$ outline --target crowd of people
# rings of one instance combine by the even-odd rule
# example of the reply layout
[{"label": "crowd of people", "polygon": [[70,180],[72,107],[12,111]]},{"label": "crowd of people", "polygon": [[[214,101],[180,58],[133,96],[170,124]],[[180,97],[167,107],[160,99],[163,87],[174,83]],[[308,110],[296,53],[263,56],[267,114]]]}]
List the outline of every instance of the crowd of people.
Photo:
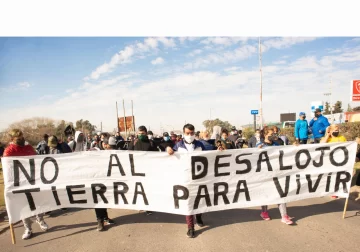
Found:
[{"label": "crowd of people", "polygon": [[[138,127],[136,137],[132,136],[125,141],[118,132],[114,135],[104,132],[98,133],[94,135],[89,134],[87,135],[80,131],[76,131],[74,136],[69,136],[66,142],[60,141],[55,135],[50,136],[45,134],[42,141],[34,148],[26,143],[25,139],[21,130],[13,129],[9,134],[11,141],[8,146],[3,152],[3,157],[12,156],[23,156],[66,153],[86,151],[119,150],[144,151],[154,151],[167,152],[170,156],[177,152],[183,152],[206,151],[217,150],[222,151],[230,149],[242,149],[246,144],[248,148],[268,148],[272,146],[286,145],[290,144],[288,138],[280,133],[279,128],[274,126],[256,130],[255,134],[247,142],[242,136],[242,131],[232,127],[230,131],[223,129],[219,126],[214,126],[212,135],[207,131],[200,132],[195,130],[194,126],[190,124],[186,124],[181,135],[177,135],[172,132],[164,132],[161,137],[154,137],[153,132],[147,130],[145,126]],[[347,140],[340,134],[338,125],[330,125],[326,118],[321,115],[321,111],[317,110],[314,117],[308,125],[305,113],[301,112],[295,126],[295,131],[296,145],[308,143],[309,134],[313,134],[315,143],[343,142]],[[100,231],[104,230],[104,226],[114,224],[114,221],[108,217],[107,209],[97,208],[95,214],[97,221],[97,230]],[[186,216],[187,230],[187,236],[191,238],[195,237],[195,223],[200,227],[204,225],[202,218],[202,214],[198,214],[194,216]],[[288,217],[286,204],[279,204],[279,208],[282,222],[288,225],[293,224],[292,218]],[[23,220],[25,229],[22,239],[29,239],[32,235],[31,219],[27,218]],[[36,215],[36,221],[44,231],[48,229],[48,226],[44,220],[43,214]],[[272,219],[269,215],[267,206],[262,206],[260,215],[262,219],[267,220]],[[144,211],[148,215],[154,214],[150,211]]]}]

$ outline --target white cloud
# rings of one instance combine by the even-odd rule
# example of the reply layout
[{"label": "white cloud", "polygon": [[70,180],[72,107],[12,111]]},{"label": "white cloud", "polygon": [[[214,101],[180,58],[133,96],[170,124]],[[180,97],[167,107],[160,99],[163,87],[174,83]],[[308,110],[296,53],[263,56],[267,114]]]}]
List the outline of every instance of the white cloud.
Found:
[{"label": "white cloud", "polygon": [[272,63],[276,65],[281,64],[286,64],[286,61],[284,60],[278,60],[280,61],[275,61]]},{"label": "white cloud", "polygon": [[150,64],[155,65],[160,65],[164,63],[164,59],[160,57],[158,57],[150,62],[152,63]]},{"label": "white cloud", "polygon": [[201,41],[202,44],[208,45],[213,44],[215,45],[230,46],[239,42],[245,43],[246,42],[251,38],[247,37],[209,37],[211,38],[207,38]]},{"label": "white cloud", "polygon": [[29,82],[20,82],[22,83],[18,83],[17,86],[21,89],[26,89],[32,86]]},{"label": "white cloud", "polygon": [[188,56],[193,57],[202,53],[202,50],[198,49],[194,50],[188,54]]},{"label": "white cloud", "polygon": [[264,52],[265,50],[266,49],[274,48],[277,49],[281,49],[290,47],[296,44],[308,42],[309,42],[314,40],[318,38],[310,37],[283,37],[279,38],[273,38],[267,39],[263,41],[262,42],[265,47]]}]

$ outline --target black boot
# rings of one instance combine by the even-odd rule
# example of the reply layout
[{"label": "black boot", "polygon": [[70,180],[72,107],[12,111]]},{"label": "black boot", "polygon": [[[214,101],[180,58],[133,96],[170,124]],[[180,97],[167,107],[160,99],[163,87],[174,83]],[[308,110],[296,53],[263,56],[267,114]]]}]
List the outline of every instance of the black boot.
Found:
[{"label": "black boot", "polygon": [[203,227],[204,225],[203,220],[202,222],[202,217],[199,213],[199,215],[195,215],[196,219],[196,222],[199,227]]},{"label": "black boot", "polygon": [[187,236],[189,238],[194,238],[195,236],[195,230],[193,229],[188,229]]}]

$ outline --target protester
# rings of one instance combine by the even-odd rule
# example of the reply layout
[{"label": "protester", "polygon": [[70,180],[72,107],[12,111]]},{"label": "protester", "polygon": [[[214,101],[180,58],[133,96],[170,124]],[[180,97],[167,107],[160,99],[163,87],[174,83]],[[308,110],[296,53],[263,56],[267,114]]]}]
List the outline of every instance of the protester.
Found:
[{"label": "protester", "polygon": [[177,138],[176,134],[172,133],[171,134],[171,141],[173,141],[174,145],[177,143]]},{"label": "protester", "polygon": [[[156,146],[153,141],[148,138],[148,134],[147,129],[145,126],[140,126],[139,128],[138,126],[137,138],[129,144],[128,150],[139,151],[158,151],[157,147]],[[144,212],[148,215],[150,215],[153,213],[150,211],[146,211]]]},{"label": "protester", "polygon": [[216,150],[215,146],[214,141],[209,138],[209,133],[208,131],[204,131],[202,134],[202,139],[198,140],[204,145],[206,151],[211,150]]},{"label": "protester", "polygon": [[152,131],[148,131],[148,135],[147,135],[149,140],[153,140],[154,139],[154,135]]},{"label": "protester", "polygon": [[332,124],[326,129],[326,133],[324,137],[321,139],[320,143],[328,143],[341,142],[345,142],[347,141],[345,137],[344,136],[340,134],[340,129],[338,125]]},{"label": "protester", "polygon": [[105,138],[102,142],[103,146],[102,146],[104,150],[116,150],[116,137],[112,136],[108,138]]},{"label": "protester", "polygon": [[60,149],[58,149],[58,141],[56,137],[57,136],[51,136],[48,138],[49,154],[60,154],[62,153]]},{"label": "protester", "polygon": [[[201,151],[205,150],[205,148],[203,144],[199,141],[195,140],[195,128],[194,126],[190,124],[186,124],[183,128],[184,139],[177,143],[173,148],[169,147],[167,147],[166,151],[167,151],[169,155],[173,155],[175,150],[176,151],[184,153],[188,152]],[[188,226],[187,236],[190,238],[194,238],[195,236],[194,223],[194,217],[195,216],[191,215],[190,216],[186,216],[186,222]],[[195,217],[197,225],[200,227],[204,226],[204,224],[202,220],[202,214],[196,214]]]},{"label": "protester", "polygon": [[[12,143],[5,149],[4,153],[4,157],[19,156],[30,156],[35,155],[37,154],[33,147],[29,145],[25,145],[25,140],[22,131],[18,129],[14,129],[9,132],[9,133]],[[30,217],[22,220],[25,228],[24,233],[22,236],[22,239],[29,239],[32,235],[32,222]],[[48,226],[44,220],[43,218],[43,214],[40,214],[36,215],[36,221],[39,225],[41,229],[41,230],[46,231],[48,230]]]},{"label": "protester", "polygon": [[[264,137],[264,139],[259,143],[257,145],[258,148],[264,148],[272,146],[279,146],[277,145],[279,144],[274,141],[274,132],[272,128],[264,127],[263,133]],[[287,214],[287,211],[286,204],[284,203],[278,205],[280,212],[282,218],[281,221],[286,224],[289,225],[293,224],[293,222]],[[271,220],[271,219],[268,212],[268,206],[261,206],[262,210],[262,211],[260,215],[264,220]]]},{"label": "protester", "polygon": [[195,133],[195,140],[199,141],[200,139],[200,132],[199,131]]},{"label": "protester", "polygon": [[[223,129],[221,132],[221,138],[217,143],[218,150],[224,150],[231,149],[235,149],[235,146],[233,142],[228,139],[228,131],[227,129]],[[218,144],[219,141],[219,146]]]},{"label": "protester", "polygon": [[117,143],[121,141],[124,141],[124,139],[120,134],[120,132],[117,132],[116,135],[116,141]]},{"label": "protester", "polygon": [[306,119],[306,115],[304,112],[300,112],[299,114],[299,118],[296,122],[295,124],[294,135],[296,139],[297,142],[301,144],[307,144],[309,131],[308,123]]},{"label": "protester", "polygon": [[221,127],[219,126],[214,126],[213,128],[213,132],[211,138],[212,139],[216,141],[220,140],[221,136]]},{"label": "protester", "polygon": [[273,141],[277,143],[277,144],[281,146],[282,145],[289,145],[289,141],[287,137],[286,136],[281,134],[280,131],[280,130],[277,126],[273,126],[272,128],[273,132]]},{"label": "protester", "polygon": [[171,140],[168,132],[164,132],[163,134],[163,138],[159,145],[158,146],[161,152],[166,151],[167,146],[168,147],[173,148],[175,144]]},{"label": "protester", "polygon": [[263,141],[263,138],[261,134],[261,130],[259,129],[257,129],[254,135],[254,136],[251,137],[248,142],[248,148],[255,148],[259,143]]},{"label": "protester", "polygon": [[236,145],[237,140],[240,138],[238,131],[237,131],[235,126],[234,125],[231,129],[230,136],[228,136],[228,140],[232,142],[235,147]]},{"label": "protester", "polygon": [[43,135],[43,140],[39,142],[36,148],[36,150],[37,154],[42,155],[49,154],[48,139],[49,136],[46,134]]},{"label": "protester", "polygon": [[[116,223],[113,220],[108,217],[107,209],[101,208],[95,208],[95,212],[97,220],[97,231],[103,231],[104,229],[104,224],[108,224],[108,225]],[[74,152],[77,152],[86,151],[86,144],[84,144],[84,135],[81,131],[77,131],[76,130],[75,135],[76,142],[74,141],[69,144],[69,145]],[[90,149],[93,150],[99,150],[97,149]]]},{"label": "protester", "polygon": [[313,135],[314,141],[314,143],[320,143],[321,138],[324,137],[327,127],[330,126],[328,119],[321,114],[321,111],[318,107],[315,111],[315,117],[310,121],[309,126],[311,127]]}]

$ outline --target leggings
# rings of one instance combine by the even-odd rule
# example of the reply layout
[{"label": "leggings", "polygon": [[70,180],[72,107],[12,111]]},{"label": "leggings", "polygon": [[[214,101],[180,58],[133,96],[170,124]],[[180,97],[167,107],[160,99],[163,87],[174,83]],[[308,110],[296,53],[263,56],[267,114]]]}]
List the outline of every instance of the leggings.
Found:
[{"label": "leggings", "polygon": [[[188,226],[188,229],[194,229],[194,216],[192,215],[188,215],[190,216],[186,216],[186,222]],[[195,216],[196,220],[201,220],[201,216],[203,215],[200,214],[196,214]]]},{"label": "leggings", "polygon": [[[280,212],[282,218],[286,216],[287,216],[287,211],[286,204],[284,203],[282,204],[278,204],[278,205]],[[268,210],[268,206],[261,206],[263,212],[267,212]]]}]

